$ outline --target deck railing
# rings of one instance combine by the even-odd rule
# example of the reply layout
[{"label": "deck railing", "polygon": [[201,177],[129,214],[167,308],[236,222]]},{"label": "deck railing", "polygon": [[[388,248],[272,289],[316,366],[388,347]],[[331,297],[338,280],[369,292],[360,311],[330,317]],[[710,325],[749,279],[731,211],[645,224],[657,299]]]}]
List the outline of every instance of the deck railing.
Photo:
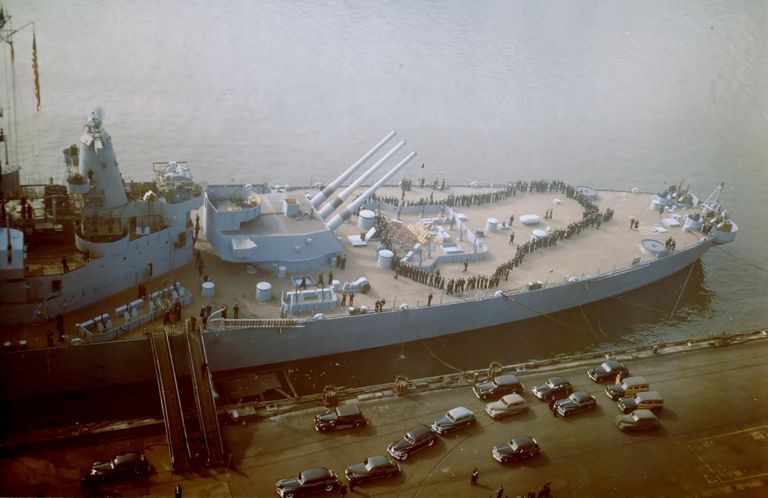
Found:
[{"label": "deck railing", "polygon": [[297,319],[270,319],[248,318],[230,319],[214,318],[208,320],[206,329],[213,332],[225,330],[232,330],[256,328],[295,328],[304,326],[304,321]]}]

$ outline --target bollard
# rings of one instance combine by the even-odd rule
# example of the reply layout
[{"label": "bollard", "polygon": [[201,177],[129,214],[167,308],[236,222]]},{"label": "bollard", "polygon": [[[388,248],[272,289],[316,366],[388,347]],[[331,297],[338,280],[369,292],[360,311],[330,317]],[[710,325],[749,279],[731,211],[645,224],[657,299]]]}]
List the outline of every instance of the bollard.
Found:
[{"label": "bollard", "polygon": [[500,362],[494,361],[490,363],[488,370],[488,375],[491,379],[501,374],[502,372],[502,366]]},{"label": "bollard", "polygon": [[395,395],[399,396],[404,395],[408,393],[408,378],[402,375],[398,375],[395,380],[394,389]]},{"label": "bollard", "polygon": [[326,406],[335,406],[338,402],[338,391],[336,387],[331,385],[326,385],[323,390],[323,396],[324,402]]}]

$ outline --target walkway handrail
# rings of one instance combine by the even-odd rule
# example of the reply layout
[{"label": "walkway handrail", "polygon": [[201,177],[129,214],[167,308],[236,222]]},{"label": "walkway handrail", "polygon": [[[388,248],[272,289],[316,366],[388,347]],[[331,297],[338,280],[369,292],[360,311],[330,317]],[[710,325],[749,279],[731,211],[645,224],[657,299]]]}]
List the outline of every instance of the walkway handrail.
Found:
[{"label": "walkway handrail", "polygon": [[230,319],[214,318],[207,321],[207,331],[213,331],[232,330],[256,328],[296,328],[305,326],[304,320],[294,319],[270,319],[246,318]]}]

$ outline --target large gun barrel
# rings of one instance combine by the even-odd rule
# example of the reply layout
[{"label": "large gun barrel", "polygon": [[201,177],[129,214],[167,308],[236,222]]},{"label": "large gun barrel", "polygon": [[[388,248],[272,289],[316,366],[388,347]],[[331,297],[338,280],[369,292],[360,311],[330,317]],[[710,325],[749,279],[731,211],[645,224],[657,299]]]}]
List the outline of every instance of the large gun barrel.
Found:
[{"label": "large gun barrel", "polygon": [[401,141],[383,157],[340,193],[334,196],[320,208],[319,213],[320,217],[325,220],[346,200],[349,195],[353,192],[376,170],[401,148],[405,145],[406,141]]},{"label": "large gun barrel", "polygon": [[388,142],[397,132],[391,131],[388,135],[345,171],[335,179],[327,186],[310,200],[311,205],[316,209],[345,181],[364,163]]},{"label": "large gun barrel", "polygon": [[334,231],[352,215],[356,212],[359,207],[364,203],[385,183],[417,155],[416,151],[412,151],[405,158],[373,185],[357,199],[346,207],[344,211],[334,216],[328,224],[329,228]]}]

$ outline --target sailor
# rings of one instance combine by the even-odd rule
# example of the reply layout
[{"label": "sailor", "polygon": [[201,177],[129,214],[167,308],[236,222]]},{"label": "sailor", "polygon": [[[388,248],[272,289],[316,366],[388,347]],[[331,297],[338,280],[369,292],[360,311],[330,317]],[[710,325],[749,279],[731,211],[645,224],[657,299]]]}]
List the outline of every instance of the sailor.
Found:
[{"label": "sailor", "polygon": [[87,248],[83,253],[82,257],[82,261],[87,264],[90,260],[90,252]]},{"label": "sailor", "polygon": [[323,287],[324,285],[323,274],[321,271],[318,277],[317,287]]},{"label": "sailor", "polygon": [[342,295],[341,306],[345,306],[346,304],[347,297],[347,293],[345,292],[343,292]]},{"label": "sailor", "polygon": [[64,273],[68,273],[70,270],[68,264],[68,262],[66,256],[62,256],[61,261],[62,268]]},{"label": "sailor", "polygon": [[221,316],[223,319],[227,319],[227,317],[228,305],[225,304],[221,312]]},{"label": "sailor", "polygon": [[509,245],[512,245],[514,242],[515,234],[513,231],[510,235],[509,240]]},{"label": "sailor", "polygon": [[430,292],[427,297],[427,306],[431,306],[431,303],[433,298],[433,294]]},{"label": "sailor", "polygon": [[468,266],[468,260],[465,260],[464,263],[464,267],[463,272],[467,272]]},{"label": "sailor", "polygon": [[307,289],[306,278],[304,277],[302,277],[299,287],[299,288],[303,289]]},{"label": "sailor", "polygon": [[236,303],[233,308],[234,318],[237,319],[239,318],[239,305]]},{"label": "sailor", "polygon": [[551,494],[551,485],[549,481],[547,481],[542,487],[538,493],[538,496],[544,498],[549,498]]},{"label": "sailor", "polygon": [[58,312],[55,318],[57,330],[60,335],[63,335],[64,331],[64,318],[62,314]]},{"label": "sailor", "polygon": [[344,255],[342,255],[340,263],[340,269],[343,270],[345,269],[346,263],[346,256]]},{"label": "sailor", "polygon": [[478,481],[479,477],[479,472],[477,467],[475,467],[471,475],[471,485],[476,485]]},{"label": "sailor", "polygon": [[332,270],[329,270],[328,276],[328,280],[329,286],[332,286],[333,282],[333,274]]},{"label": "sailor", "polygon": [[354,294],[355,293],[350,293],[349,296],[349,305],[350,307],[353,306]]}]

